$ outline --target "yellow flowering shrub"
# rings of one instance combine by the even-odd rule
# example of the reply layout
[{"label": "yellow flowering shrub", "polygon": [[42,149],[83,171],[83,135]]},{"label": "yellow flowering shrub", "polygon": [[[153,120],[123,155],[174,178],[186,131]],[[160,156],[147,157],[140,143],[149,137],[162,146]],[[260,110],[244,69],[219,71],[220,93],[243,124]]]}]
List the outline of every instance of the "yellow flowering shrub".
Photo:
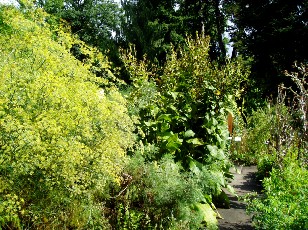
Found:
[{"label": "yellow flowering shrub", "polygon": [[[51,30],[45,19],[49,16],[40,9],[22,13],[13,7],[0,6],[0,170],[0,227],[21,228],[27,224],[35,228],[62,228],[63,226],[75,228],[86,228],[102,222],[98,217],[102,207],[97,197],[106,195],[106,187],[109,182],[119,182],[120,178],[118,174],[121,170],[126,159],[125,152],[133,143],[133,124],[127,112],[125,100],[115,87],[104,88],[104,94],[97,84],[108,84],[107,77],[99,80],[94,74],[93,67],[103,69],[107,75],[111,75],[109,64],[104,56],[96,50],[86,45],[60,28]],[[82,61],[76,59],[71,53],[70,48],[77,43],[87,58]]]}]

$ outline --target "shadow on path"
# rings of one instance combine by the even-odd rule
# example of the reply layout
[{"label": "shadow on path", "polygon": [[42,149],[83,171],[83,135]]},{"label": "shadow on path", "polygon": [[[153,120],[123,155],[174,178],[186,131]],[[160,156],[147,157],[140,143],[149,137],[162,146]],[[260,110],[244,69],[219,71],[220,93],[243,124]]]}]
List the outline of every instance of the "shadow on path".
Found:
[{"label": "shadow on path", "polygon": [[[226,190],[224,190],[228,196],[230,200],[230,209],[219,208],[217,209],[219,213],[223,219],[218,219],[219,227],[220,230],[252,230],[254,229],[251,222],[251,216],[247,215],[245,210],[247,205],[242,201],[238,201],[238,198]],[[235,190],[236,194],[240,197],[248,193],[256,192],[261,193],[261,185],[259,181],[258,182],[256,178],[257,166],[245,166],[243,167],[237,167],[237,170],[234,169],[231,171],[234,176],[234,180],[229,184],[232,185]]]}]

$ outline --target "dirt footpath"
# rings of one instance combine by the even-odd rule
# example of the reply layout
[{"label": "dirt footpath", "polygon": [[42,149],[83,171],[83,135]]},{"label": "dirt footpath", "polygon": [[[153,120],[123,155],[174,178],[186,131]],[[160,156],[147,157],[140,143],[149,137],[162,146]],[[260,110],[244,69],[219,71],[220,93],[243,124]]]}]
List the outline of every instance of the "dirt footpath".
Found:
[{"label": "dirt footpath", "polygon": [[[238,201],[238,198],[225,190],[225,191],[228,196],[230,200],[230,209],[225,209],[219,208],[217,209],[219,213],[223,219],[218,219],[219,225],[219,230],[250,230],[254,229],[251,223],[251,217],[246,214],[245,209],[245,203]],[[238,166],[236,170],[232,168],[232,171],[234,178],[231,184],[234,188],[238,196],[242,196],[248,193],[253,192],[261,192],[261,187],[260,182],[258,182],[256,178],[257,166],[243,166],[245,167]]]}]

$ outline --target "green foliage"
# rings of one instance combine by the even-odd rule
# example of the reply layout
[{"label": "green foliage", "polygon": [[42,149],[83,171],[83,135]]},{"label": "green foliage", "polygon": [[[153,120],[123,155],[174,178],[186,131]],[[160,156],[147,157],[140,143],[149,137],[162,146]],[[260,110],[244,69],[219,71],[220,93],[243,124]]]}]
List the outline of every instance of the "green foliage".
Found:
[{"label": "green foliage", "polygon": [[[212,63],[209,58],[209,39],[200,37],[195,40],[187,39],[188,50],[180,51],[180,58],[175,52],[170,55],[165,67],[163,76],[161,77],[162,101],[161,109],[163,113],[170,114],[173,120],[170,122],[170,130],[177,130],[179,137],[184,140],[181,149],[184,158],[187,152],[195,159],[205,163],[208,158],[204,153],[213,153],[208,147],[208,145],[213,145],[223,150],[225,149],[226,139],[228,135],[226,123],[226,113],[229,106],[233,101],[235,97],[240,97],[240,84],[245,78],[245,72],[244,67],[240,61],[236,62],[231,62],[224,66],[220,67],[215,63]],[[186,135],[189,132],[194,135]]]},{"label": "green foliage", "polygon": [[225,10],[222,6],[222,1],[218,0],[205,1],[193,0],[181,0],[179,6],[179,11],[183,18],[183,21],[181,26],[183,31],[190,36],[194,36],[196,32],[201,34],[203,33],[210,37],[210,48],[209,54],[212,60],[218,60],[222,63],[225,63],[227,53],[225,43],[226,38],[224,33],[226,30],[227,23],[227,19]]},{"label": "green foliage", "polygon": [[253,215],[253,222],[255,225],[256,229],[308,229],[308,212],[307,201],[308,189],[307,184],[308,172],[306,168],[301,166],[293,159],[285,163],[285,166],[283,170],[275,169],[272,171],[269,178],[263,180],[264,194],[261,199],[254,199],[249,201],[248,209]]},{"label": "green foliage", "polygon": [[[180,164],[174,162],[173,156],[166,155],[160,160],[147,163],[143,156],[144,150],[140,149],[131,159],[125,170],[125,174],[127,179],[123,185],[117,190],[121,191],[115,199],[115,204],[117,211],[115,216],[117,229],[197,229],[203,226],[204,221],[210,229],[214,229],[217,224],[216,214],[213,210],[213,206],[209,205],[203,194],[207,193],[210,186],[206,183],[210,181],[208,178],[212,177],[212,172],[204,168],[200,170],[198,175],[192,173],[183,172]],[[205,187],[202,189],[201,183]]]},{"label": "green foliage", "polygon": [[[222,35],[225,28],[225,11],[218,0],[205,3],[200,1],[172,1],[166,2],[143,0],[134,5],[124,3],[126,16],[123,33],[119,30],[120,10],[113,1],[73,1],[69,0],[35,1],[36,8],[31,0],[19,0],[19,8],[0,6],[0,139],[0,229],[198,229],[202,228],[217,229],[217,223],[214,202],[229,204],[221,188],[227,187],[230,163],[226,153],[229,146],[231,159],[258,164],[260,177],[271,176],[264,180],[265,197],[249,201],[249,209],[254,215],[254,221],[258,229],[307,229],[308,211],[305,202],[307,198],[307,100],[306,66],[294,66],[300,70],[295,73],[287,73],[297,89],[280,86],[278,93],[277,105],[255,111],[247,119],[248,125],[242,131],[243,123],[242,116],[246,105],[261,104],[255,95],[260,95],[259,82],[250,79],[247,84],[248,64],[240,58],[225,60],[225,46]],[[238,35],[245,35],[240,38],[235,36],[236,48],[244,47],[239,42],[248,41],[247,52],[240,52],[254,54],[254,74],[259,74],[264,63],[269,63],[269,73],[278,73],[293,57],[302,57],[301,50],[293,44],[290,58],[282,52],[270,49],[268,39],[285,33],[284,27],[280,30],[280,22],[272,20],[263,28],[270,29],[274,24],[275,30],[260,31],[258,25],[247,26],[243,22],[247,12],[257,12],[275,6],[283,6],[274,1],[255,8],[243,1],[224,1],[246,6],[240,9],[235,7]],[[95,48],[90,47],[85,43],[97,45],[102,50],[113,49],[115,44],[111,31],[116,31],[117,42],[135,42],[137,53],[130,49],[123,57],[125,69],[130,76],[131,83],[121,95],[114,85],[120,83],[111,72],[111,63]],[[228,146],[226,117],[229,112],[233,115],[236,126],[233,135],[242,134],[242,144]],[[302,17],[306,5],[290,3],[292,13],[295,5],[298,11],[286,21],[294,22],[293,27],[303,23]],[[247,95],[248,100],[242,102],[242,108],[237,107],[245,89],[252,87],[252,81],[257,87]],[[285,107],[287,92],[293,92],[293,101],[294,107]],[[189,37],[184,41],[183,36],[188,30],[191,35],[200,30],[202,36]],[[288,10],[279,8],[273,13],[288,15]],[[249,43],[249,36],[258,35],[254,43]],[[146,53],[150,61],[138,59]],[[71,31],[79,36],[83,41],[72,35]],[[135,133],[139,139],[139,143],[135,143]],[[258,18],[254,15],[248,24]],[[203,34],[209,34],[212,38],[205,38]],[[303,40],[295,38],[299,45]],[[54,15],[46,14],[43,8]],[[157,67],[153,63],[165,64]],[[125,155],[129,148],[129,158]]]},{"label": "green foliage", "polygon": [[[225,148],[227,135],[228,135],[225,119],[226,113],[226,107],[234,102],[234,96],[240,96],[240,82],[244,80],[246,75],[245,68],[240,61],[230,63],[223,67],[219,67],[215,63],[211,63],[208,56],[209,46],[209,39],[199,38],[196,41],[187,39],[187,45],[189,49],[179,51],[180,57],[174,51],[169,57],[163,70],[162,76],[156,79],[158,86],[156,95],[152,95],[150,100],[142,104],[143,108],[137,105],[140,109],[141,122],[140,126],[142,130],[146,135],[145,140],[148,143],[156,143],[160,149],[158,157],[167,152],[176,154],[176,159],[185,162],[187,156],[191,156],[205,164],[207,160],[216,158],[218,155],[208,158],[206,154],[212,152],[207,146],[214,145],[221,149]],[[152,78],[156,75],[147,70],[148,65],[145,61],[137,62],[130,53],[124,57],[127,68],[131,74],[135,92],[131,94],[130,101],[139,101],[141,95],[147,95],[144,91],[145,86],[149,88],[154,89],[155,84]],[[155,90],[150,91],[155,93]]]},{"label": "green foliage", "polygon": [[267,155],[259,156],[259,159],[257,163],[257,168],[258,170],[257,175],[258,179],[262,180],[263,179],[266,177],[269,177],[270,173],[272,170],[272,169],[276,167],[276,158],[275,154],[265,154]]},{"label": "green foliage", "polygon": [[262,1],[240,0],[224,0],[224,7],[230,15],[230,19],[234,24],[230,26],[231,34],[235,49],[239,54],[255,58],[252,64],[252,73],[251,78],[256,80],[258,86],[263,90],[263,95],[269,96],[276,93],[276,88],[281,82],[290,83],[283,73],[286,69],[290,70],[294,61],[307,62],[307,43],[305,37],[307,37],[307,2],[302,0],[288,1]]},{"label": "green foliage", "polygon": [[[297,86],[297,89],[291,88],[287,88],[282,85],[279,86],[278,91],[277,104],[273,106],[258,111],[251,117],[254,124],[253,132],[249,134],[252,138],[246,144],[251,149],[260,150],[255,152],[258,159],[258,170],[259,177],[263,180],[264,194],[258,198],[248,200],[248,211],[253,214],[253,221],[257,229],[307,229],[308,225],[308,211],[306,203],[308,191],[307,182],[307,150],[305,146],[307,142],[306,134],[307,110],[307,85],[305,80],[306,70],[302,65],[297,73],[288,74]],[[290,97],[287,101],[286,95],[288,90],[293,93],[293,100],[291,105],[290,103]],[[268,137],[267,146],[262,148],[262,142]],[[289,107],[285,106],[288,101]],[[257,143],[252,141],[257,139]]]},{"label": "green foliage", "polygon": [[[242,132],[242,141],[239,143],[235,143],[231,150],[230,157],[231,159],[240,163],[250,164],[254,164],[258,163],[258,159],[260,159],[264,156],[269,153],[269,147],[268,142],[271,137],[271,131],[273,124],[275,118],[274,109],[270,107],[265,107],[264,109],[260,109],[252,112],[251,116],[247,117],[247,126]],[[234,146],[237,144],[239,146]]]},{"label": "green foliage", "polygon": [[98,197],[106,194],[109,183],[120,183],[119,172],[123,167],[126,160],[125,153],[127,148],[131,146],[134,140],[132,133],[133,125],[126,108],[126,101],[115,88],[105,88],[105,94],[99,89],[98,84],[109,85],[106,79],[97,79],[93,73],[93,59],[101,63],[101,68],[108,72],[108,63],[101,54],[80,42],[83,52],[89,57],[80,62],[71,55],[70,49],[78,40],[59,28],[55,39],[55,33],[45,21],[48,15],[41,10],[25,10],[24,14],[13,8],[1,6],[0,16],[1,20],[0,53],[0,122],[0,226],[6,228],[91,228],[98,229],[106,225],[102,211],[102,205]]},{"label": "green foliage", "polygon": [[217,0],[204,2],[196,0],[176,0],[168,1],[146,0],[138,0],[135,4],[128,0],[121,1],[124,10],[125,20],[123,24],[123,33],[126,44],[131,43],[135,45],[139,59],[146,55],[150,61],[161,65],[165,64],[166,59],[168,55],[173,49],[186,46],[185,39],[186,35],[195,37],[196,32],[205,34],[210,36],[210,55],[212,60],[220,60],[223,64],[226,60],[226,49],[224,41],[224,33],[226,25],[226,19],[224,15],[224,11],[221,7],[220,1]]},{"label": "green foliage", "polygon": [[287,107],[281,104],[271,106],[269,103],[267,107],[252,112],[252,115],[247,118],[247,126],[243,133],[242,141],[236,151],[232,152],[231,157],[234,160],[247,164],[254,164],[258,163],[265,164],[261,162],[267,159],[271,162],[277,165],[281,163],[287,150],[298,141],[294,136],[296,133],[292,125],[292,117]]},{"label": "green foliage", "polygon": [[[203,214],[209,212],[207,204],[211,205],[211,196],[220,194],[222,187],[227,187],[226,178],[229,174],[230,163],[225,155],[228,134],[226,120],[226,115],[230,105],[237,106],[233,98],[240,97],[241,91],[240,84],[247,75],[247,71],[240,59],[221,67],[216,63],[211,62],[209,56],[209,39],[200,37],[195,40],[187,39],[187,49],[181,49],[177,52],[172,52],[168,58],[165,67],[157,70],[147,63],[146,59],[138,61],[131,49],[123,58],[126,68],[131,75],[132,88],[127,94],[131,113],[139,116],[138,131],[141,145],[148,147],[155,151],[145,152],[143,156],[146,162],[159,162],[171,153],[176,163],[180,164],[184,173],[178,176],[178,184],[172,186],[178,189],[174,195],[171,190],[166,190],[166,184],[173,184],[162,181],[160,177],[152,179],[165,186],[156,186],[161,192],[156,192],[154,198],[162,196],[175,203],[181,202],[180,196],[176,195],[182,190],[181,186],[186,184],[185,173],[189,174],[191,187],[195,183],[195,191],[199,190],[206,200],[196,200],[194,208]],[[187,213],[181,218],[190,219],[191,214]],[[187,203],[180,204],[187,209]],[[210,215],[203,220],[210,221]],[[163,191],[170,191],[170,194],[164,194]],[[170,213],[166,213],[162,216],[170,216]],[[167,173],[165,168],[161,173]],[[163,201],[164,206],[169,205]]]},{"label": "green foliage", "polygon": [[307,80],[308,70],[308,64],[299,64],[295,63],[294,66],[296,69],[296,71],[289,73],[285,72],[286,76],[290,77],[294,84],[295,84],[296,88],[292,87],[287,88],[282,85],[281,88],[282,92],[280,93],[285,96],[282,97],[282,102],[286,100],[286,94],[291,92],[293,97],[292,105],[290,108],[293,120],[292,121],[292,127],[298,131],[298,137],[299,159],[306,164],[308,164],[308,84]]},{"label": "green foliage", "polygon": [[304,65],[298,65],[298,72],[288,73],[287,74],[295,84],[296,87],[288,88],[281,84],[278,89],[278,96],[274,105],[269,104],[265,107],[252,112],[250,116],[247,119],[247,126],[243,128],[242,141],[238,146],[231,146],[231,152],[230,156],[233,160],[248,164],[261,163],[260,167],[261,171],[267,173],[270,165],[283,166],[283,159],[289,149],[296,146],[299,152],[299,158],[304,164],[307,163],[307,107],[307,84],[305,78],[307,74],[306,69]]},{"label": "green foliage", "polygon": [[112,32],[119,34],[120,28],[121,11],[117,3],[113,1],[102,0],[98,1],[91,0],[89,1],[60,0],[50,0],[46,1],[40,0],[35,1],[36,6],[43,8],[48,13],[68,22],[71,28],[73,33],[78,35],[80,39],[88,44],[98,47],[102,51],[106,52],[111,49],[116,53],[115,42],[112,36]]},{"label": "green foliage", "polygon": [[125,0],[121,2],[125,17],[125,20],[122,25],[123,36],[125,44],[134,44],[136,48],[138,57],[140,60],[145,54],[150,61],[156,64],[162,64],[166,61],[166,56],[172,48],[171,42],[175,46],[183,45],[185,32],[182,31],[182,26],[183,16],[175,9],[175,5],[180,2],[177,0],[168,1],[146,0],[138,0],[136,4],[131,2],[133,1]]}]

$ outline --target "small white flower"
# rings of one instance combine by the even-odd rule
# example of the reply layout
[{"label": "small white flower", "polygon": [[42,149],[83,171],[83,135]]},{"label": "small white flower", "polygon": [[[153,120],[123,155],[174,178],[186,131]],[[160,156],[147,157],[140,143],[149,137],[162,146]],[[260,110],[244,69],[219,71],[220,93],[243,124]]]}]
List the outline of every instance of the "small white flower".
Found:
[{"label": "small white flower", "polygon": [[102,99],[103,99],[104,95],[104,89],[100,89],[98,93],[99,93],[99,98]]}]

